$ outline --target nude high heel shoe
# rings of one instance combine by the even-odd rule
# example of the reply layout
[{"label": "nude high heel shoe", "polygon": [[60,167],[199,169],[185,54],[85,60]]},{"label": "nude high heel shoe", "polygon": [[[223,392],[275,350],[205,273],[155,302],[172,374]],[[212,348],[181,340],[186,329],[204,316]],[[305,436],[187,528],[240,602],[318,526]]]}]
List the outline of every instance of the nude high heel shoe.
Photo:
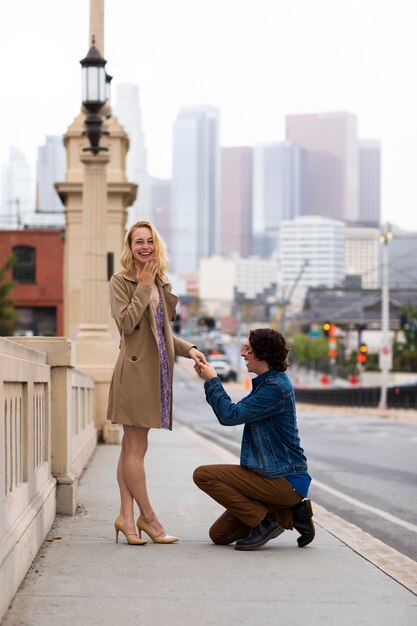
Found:
[{"label": "nude high heel shoe", "polygon": [[178,537],[168,535],[163,532],[159,534],[154,534],[152,530],[146,522],[145,522],[139,517],[137,520],[137,525],[140,538],[143,530],[150,538],[154,543],[167,544],[173,543],[178,541]]},{"label": "nude high heel shoe", "polygon": [[144,539],[137,537],[136,534],[127,533],[122,520],[120,516],[118,516],[115,521],[114,525],[115,529],[115,533],[116,543],[118,543],[118,536],[120,531],[124,534],[129,545],[144,545],[148,542]]}]

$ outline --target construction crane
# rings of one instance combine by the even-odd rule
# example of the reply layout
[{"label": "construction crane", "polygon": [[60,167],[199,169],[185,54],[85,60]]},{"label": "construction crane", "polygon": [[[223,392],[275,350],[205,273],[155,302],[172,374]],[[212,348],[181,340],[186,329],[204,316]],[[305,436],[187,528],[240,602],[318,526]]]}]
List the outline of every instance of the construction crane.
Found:
[{"label": "construction crane", "polygon": [[304,272],[306,268],[309,264],[309,260],[305,259],[302,264],[297,275],[294,280],[289,290],[287,295],[284,295],[278,303],[281,308],[281,314],[280,321],[281,333],[285,336],[286,328],[286,308],[291,302],[293,295],[298,284],[301,279]]}]

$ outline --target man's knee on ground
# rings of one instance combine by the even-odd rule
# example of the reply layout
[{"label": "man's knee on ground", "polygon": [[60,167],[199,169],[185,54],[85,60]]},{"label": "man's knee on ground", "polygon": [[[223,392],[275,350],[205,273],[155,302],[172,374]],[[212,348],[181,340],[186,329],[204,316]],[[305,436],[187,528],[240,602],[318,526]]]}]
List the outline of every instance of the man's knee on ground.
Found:
[{"label": "man's knee on ground", "polygon": [[229,538],[217,528],[216,527],[216,523],[214,523],[209,530],[209,536],[212,542],[217,545],[227,545],[231,542],[230,538]]},{"label": "man's knee on ground", "polygon": [[212,473],[209,471],[212,466],[208,465],[198,466],[194,471],[193,476],[194,481],[200,488],[202,484],[206,484],[212,481],[213,477]]},{"label": "man's knee on ground", "polygon": [[205,480],[207,475],[205,469],[206,466],[198,466],[194,471],[193,476],[193,480],[195,484],[199,486]]}]

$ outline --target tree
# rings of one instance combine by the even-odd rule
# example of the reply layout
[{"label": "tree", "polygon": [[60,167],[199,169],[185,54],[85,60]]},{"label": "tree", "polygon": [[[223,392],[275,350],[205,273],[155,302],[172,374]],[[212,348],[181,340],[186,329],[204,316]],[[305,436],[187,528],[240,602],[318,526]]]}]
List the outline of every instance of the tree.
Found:
[{"label": "tree", "polygon": [[301,333],[294,333],[291,338],[291,353],[295,361],[305,364],[308,363],[312,365],[319,365],[323,363],[328,363],[328,340],[321,336],[319,337],[310,337]]},{"label": "tree", "polygon": [[404,340],[404,349],[408,351],[416,351],[417,347],[417,309],[413,307],[409,304],[407,304],[401,309],[400,316],[400,325],[403,332]]},{"label": "tree", "polygon": [[417,372],[417,309],[410,304],[405,304],[400,311],[400,325],[402,332],[402,341],[394,341],[393,350],[394,370],[397,371]]},{"label": "tree", "polygon": [[9,254],[6,259],[3,266],[0,269],[0,336],[11,336],[13,329],[13,322],[17,317],[14,307],[13,301],[9,297],[10,292],[17,284],[17,282],[13,280],[8,280],[7,274],[9,269],[12,267],[16,257],[12,254]]}]

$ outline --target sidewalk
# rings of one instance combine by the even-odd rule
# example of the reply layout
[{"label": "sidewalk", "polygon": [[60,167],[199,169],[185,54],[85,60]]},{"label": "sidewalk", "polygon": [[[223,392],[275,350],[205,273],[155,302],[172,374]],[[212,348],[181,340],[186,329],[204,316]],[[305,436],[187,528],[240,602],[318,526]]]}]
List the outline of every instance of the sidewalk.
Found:
[{"label": "sidewalk", "polygon": [[254,625],[318,626],[322,624],[396,626],[414,626],[417,622],[417,596],[320,526],[318,522],[337,527],[337,519],[318,507],[315,513],[317,533],[315,541],[303,550],[296,545],[297,531],[288,531],[256,552],[237,552],[230,546],[214,546],[207,536],[208,527],[222,509],[192,483],[192,471],[199,464],[231,462],[231,455],[177,424],[173,432],[151,430],[147,460],[148,486],[152,502],[168,532],[182,538],[177,544],[163,545],[128,546],[121,534],[119,544],[115,544],[113,523],[118,511],[118,493],[115,475],[119,447],[101,445],[81,479],[79,492],[80,504],[76,517],[58,517],[2,622],[2,626],[95,626],[209,626]]}]

